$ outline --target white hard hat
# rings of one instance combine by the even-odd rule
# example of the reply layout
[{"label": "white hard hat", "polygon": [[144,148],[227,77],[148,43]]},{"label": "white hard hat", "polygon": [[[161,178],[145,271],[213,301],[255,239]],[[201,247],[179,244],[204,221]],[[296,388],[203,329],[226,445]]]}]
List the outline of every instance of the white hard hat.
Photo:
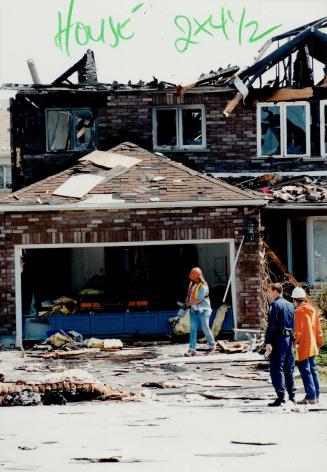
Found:
[{"label": "white hard hat", "polygon": [[302,287],[295,287],[292,292],[291,297],[294,299],[305,299],[306,297],[306,293]]}]

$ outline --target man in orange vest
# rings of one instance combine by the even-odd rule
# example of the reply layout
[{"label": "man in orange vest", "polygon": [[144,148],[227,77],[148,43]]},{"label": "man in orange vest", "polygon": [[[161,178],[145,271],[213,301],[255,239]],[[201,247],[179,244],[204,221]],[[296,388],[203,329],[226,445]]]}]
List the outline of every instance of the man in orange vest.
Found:
[{"label": "man in orange vest", "polygon": [[305,391],[305,398],[297,403],[300,404],[314,404],[319,402],[319,396],[320,392],[319,381],[315,358],[319,352],[319,348],[324,344],[323,335],[319,318],[314,307],[306,301],[306,293],[302,287],[295,287],[292,293],[293,302],[295,307],[295,338],[296,358],[297,364],[303,383]]},{"label": "man in orange vest", "polygon": [[216,343],[209,326],[209,320],[211,312],[211,307],[210,303],[208,286],[199,267],[195,267],[190,272],[189,276],[190,282],[187,295],[185,302],[185,305],[190,308],[190,331],[189,350],[185,355],[189,357],[196,355],[196,347],[198,324],[200,321],[201,328],[205,336],[209,346],[208,354],[214,353]]}]

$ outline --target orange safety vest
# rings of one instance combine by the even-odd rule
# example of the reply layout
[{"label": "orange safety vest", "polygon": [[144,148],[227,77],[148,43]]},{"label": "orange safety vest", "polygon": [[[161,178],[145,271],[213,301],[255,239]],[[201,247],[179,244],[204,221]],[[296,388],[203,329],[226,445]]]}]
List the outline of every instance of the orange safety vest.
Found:
[{"label": "orange safety vest", "polygon": [[[200,288],[203,284],[207,285],[205,281],[201,281],[194,285],[193,282],[190,282],[188,289],[188,297],[189,301],[194,301],[196,298],[197,300],[197,295]],[[193,287],[193,291],[192,289]]]},{"label": "orange safety vest", "polygon": [[308,359],[310,357],[318,355],[319,349],[324,343],[323,334],[319,318],[313,306],[306,302],[305,302],[295,309],[295,327],[294,325],[295,336],[296,360],[301,361]]}]

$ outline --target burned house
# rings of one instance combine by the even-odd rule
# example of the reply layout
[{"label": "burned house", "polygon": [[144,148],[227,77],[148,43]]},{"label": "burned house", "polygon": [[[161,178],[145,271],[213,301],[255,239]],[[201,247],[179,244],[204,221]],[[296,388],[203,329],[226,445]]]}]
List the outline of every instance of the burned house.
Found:
[{"label": "burned house", "polygon": [[[12,119],[12,157],[15,170],[14,189],[59,170],[60,165],[69,167],[73,160],[93,149],[106,150],[124,141],[135,142],[147,150],[164,153],[167,157],[201,171],[217,176],[246,173],[295,173],[320,172],[326,170],[326,119],[327,95],[326,78],[318,72],[323,66],[326,74],[326,34],[322,32],[327,22],[325,18],[272,38],[263,48],[254,64],[240,71],[237,66],[216,70],[187,86],[178,86],[155,79],[150,83],[102,84],[97,82],[93,55],[90,51],[76,64],[49,85],[18,86],[18,92],[11,105]],[[78,76],[78,84],[70,82],[75,72]],[[272,53],[266,52],[275,45],[279,45]],[[315,84],[314,78],[318,73],[319,78]]]},{"label": "burned house", "polygon": [[[163,155],[175,162],[214,178],[227,179],[241,190],[255,191],[257,200],[266,203],[261,212],[263,236],[301,283],[319,286],[327,277],[326,250],[327,219],[324,183],[317,179],[327,177],[326,113],[327,105],[327,36],[322,30],[327,26],[327,19],[323,18],[273,38],[262,48],[254,64],[240,71],[236,66],[211,72],[188,86],[179,86],[154,79],[151,83],[103,84],[97,82],[93,53],[89,50],[82,59],[49,85],[38,84],[17,86],[18,91],[11,103],[11,128],[13,189],[20,192],[31,188],[43,179],[76,165],[82,157],[93,151],[106,151],[124,141],[132,142],[149,152],[154,152],[159,160]],[[247,290],[233,305],[237,318],[244,316],[248,320]],[[120,224],[115,217],[108,242],[114,242]],[[131,224],[143,227],[147,213],[139,220],[133,220]],[[171,235],[170,241],[185,241],[185,236]],[[38,206],[43,208],[44,193],[40,192]],[[146,241],[159,241],[158,236],[145,236]],[[257,324],[242,320],[237,327]],[[300,192],[304,176],[309,187]],[[257,239],[259,214],[254,217]],[[274,196],[274,186],[280,191],[281,199]],[[57,236],[52,236],[56,244],[64,244]],[[284,194],[283,186],[295,186]],[[235,270],[243,272],[245,267],[238,264]],[[71,81],[74,74],[78,76],[77,84]],[[223,225],[235,224],[226,218]],[[99,240],[102,245],[106,243],[103,234]],[[52,226],[48,232],[55,234],[57,230]],[[254,302],[252,308],[258,313],[258,305]],[[29,226],[23,227],[28,239]],[[239,220],[244,228],[244,214]],[[223,229],[233,233],[234,227]],[[268,48],[275,47],[275,51],[268,53]],[[196,204],[191,212],[198,212]],[[40,234],[39,245],[43,241]],[[49,234],[45,240],[49,244]]]},{"label": "burned house", "polygon": [[[235,174],[241,189],[255,189],[265,196],[268,203],[262,212],[262,222],[266,229],[264,235],[270,246],[278,251],[280,257],[298,281],[314,290],[319,288],[327,280],[327,200],[326,196],[327,180],[326,166],[327,162],[326,126],[327,112],[327,35],[320,30],[327,26],[327,18],[319,20],[273,38],[266,46],[274,42],[286,41],[274,51],[239,73],[235,85],[239,88],[239,92],[225,109],[225,114],[229,114],[240,100],[245,97],[246,102],[256,107],[257,117],[257,158],[252,160],[256,164],[257,171],[248,173],[246,177]],[[275,77],[264,87],[254,88],[254,82],[262,79],[263,74],[274,69]],[[314,82],[314,69],[319,67],[323,66],[322,73],[317,82]],[[231,182],[236,183],[235,179],[227,179]]]},{"label": "burned house", "polygon": [[[40,317],[44,320],[43,328],[47,331],[53,329],[72,329],[87,335],[167,334],[172,330],[167,320],[176,313],[176,302],[185,298],[188,271],[195,265],[203,265],[211,290],[214,313],[224,300],[233,308],[225,320],[225,329],[259,328],[260,324],[260,260],[258,248],[260,217],[260,207],[266,203],[254,193],[244,191],[161,156],[157,156],[132,143],[124,143],[107,152],[95,151],[78,160],[77,164],[63,171],[15,192],[1,197],[0,206],[1,230],[1,266],[2,280],[1,303],[1,329],[7,332],[16,332],[16,342],[31,337],[35,313],[39,314],[37,325],[40,329]],[[63,294],[71,303],[64,303],[67,312],[57,312],[52,308]]]}]

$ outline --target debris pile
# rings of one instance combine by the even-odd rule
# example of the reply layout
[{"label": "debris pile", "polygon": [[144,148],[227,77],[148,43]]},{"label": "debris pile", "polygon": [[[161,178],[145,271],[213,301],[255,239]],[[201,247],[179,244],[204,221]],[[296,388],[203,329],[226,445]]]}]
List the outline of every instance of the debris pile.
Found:
[{"label": "debris pile", "polygon": [[237,353],[241,353],[250,351],[255,352],[261,352],[264,345],[264,338],[260,337],[257,341],[256,335],[252,336],[247,333],[248,341],[231,342],[220,340],[217,341],[217,350],[221,350],[222,352],[230,354]]},{"label": "debris pile", "polygon": [[[43,357],[65,357],[65,353],[59,353],[58,350],[62,351],[66,351],[67,357],[73,357],[90,354],[101,350],[106,351],[111,351],[123,349],[123,342],[119,339],[105,339],[91,338],[83,340],[83,336],[79,333],[75,331],[70,331],[66,332],[63,330],[58,330],[41,343],[34,346],[34,350],[46,351]],[[68,354],[69,351],[71,355]]]},{"label": "debris pile", "polygon": [[300,202],[311,203],[309,202],[326,203],[327,201],[327,181],[322,179],[316,179],[317,183],[315,183],[308,177],[303,177],[304,183],[299,182],[295,185],[285,185],[278,189],[272,188],[268,195],[274,200],[290,203],[291,202]]},{"label": "debris pile", "polygon": [[266,198],[272,202],[289,203],[327,203],[327,177],[320,176],[318,177],[301,176],[287,177],[275,174],[267,174],[251,178],[246,177],[236,178],[233,177],[226,179],[228,182],[245,190],[255,190],[264,194]]},{"label": "debris pile", "polygon": [[59,373],[53,373],[46,376],[39,382],[34,384],[20,381],[13,384],[0,384],[0,405],[5,406],[20,406],[35,405],[41,402],[46,405],[53,404],[64,404],[68,402],[97,399],[106,400],[135,400],[139,397],[132,393],[122,391],[114,387],[101,384],[90,374],[84,370],[76,369],[72,369]]},{"label": "debris pile", "polygon": [[58,313],[61,314],[68,315],[75,314],[77,310],[77,301],[71,298],[64,296],[52,301],[50,300],[45,300],[41,302],[41,306],[42,310],[38,312],[38,316],[46,316]]}]

